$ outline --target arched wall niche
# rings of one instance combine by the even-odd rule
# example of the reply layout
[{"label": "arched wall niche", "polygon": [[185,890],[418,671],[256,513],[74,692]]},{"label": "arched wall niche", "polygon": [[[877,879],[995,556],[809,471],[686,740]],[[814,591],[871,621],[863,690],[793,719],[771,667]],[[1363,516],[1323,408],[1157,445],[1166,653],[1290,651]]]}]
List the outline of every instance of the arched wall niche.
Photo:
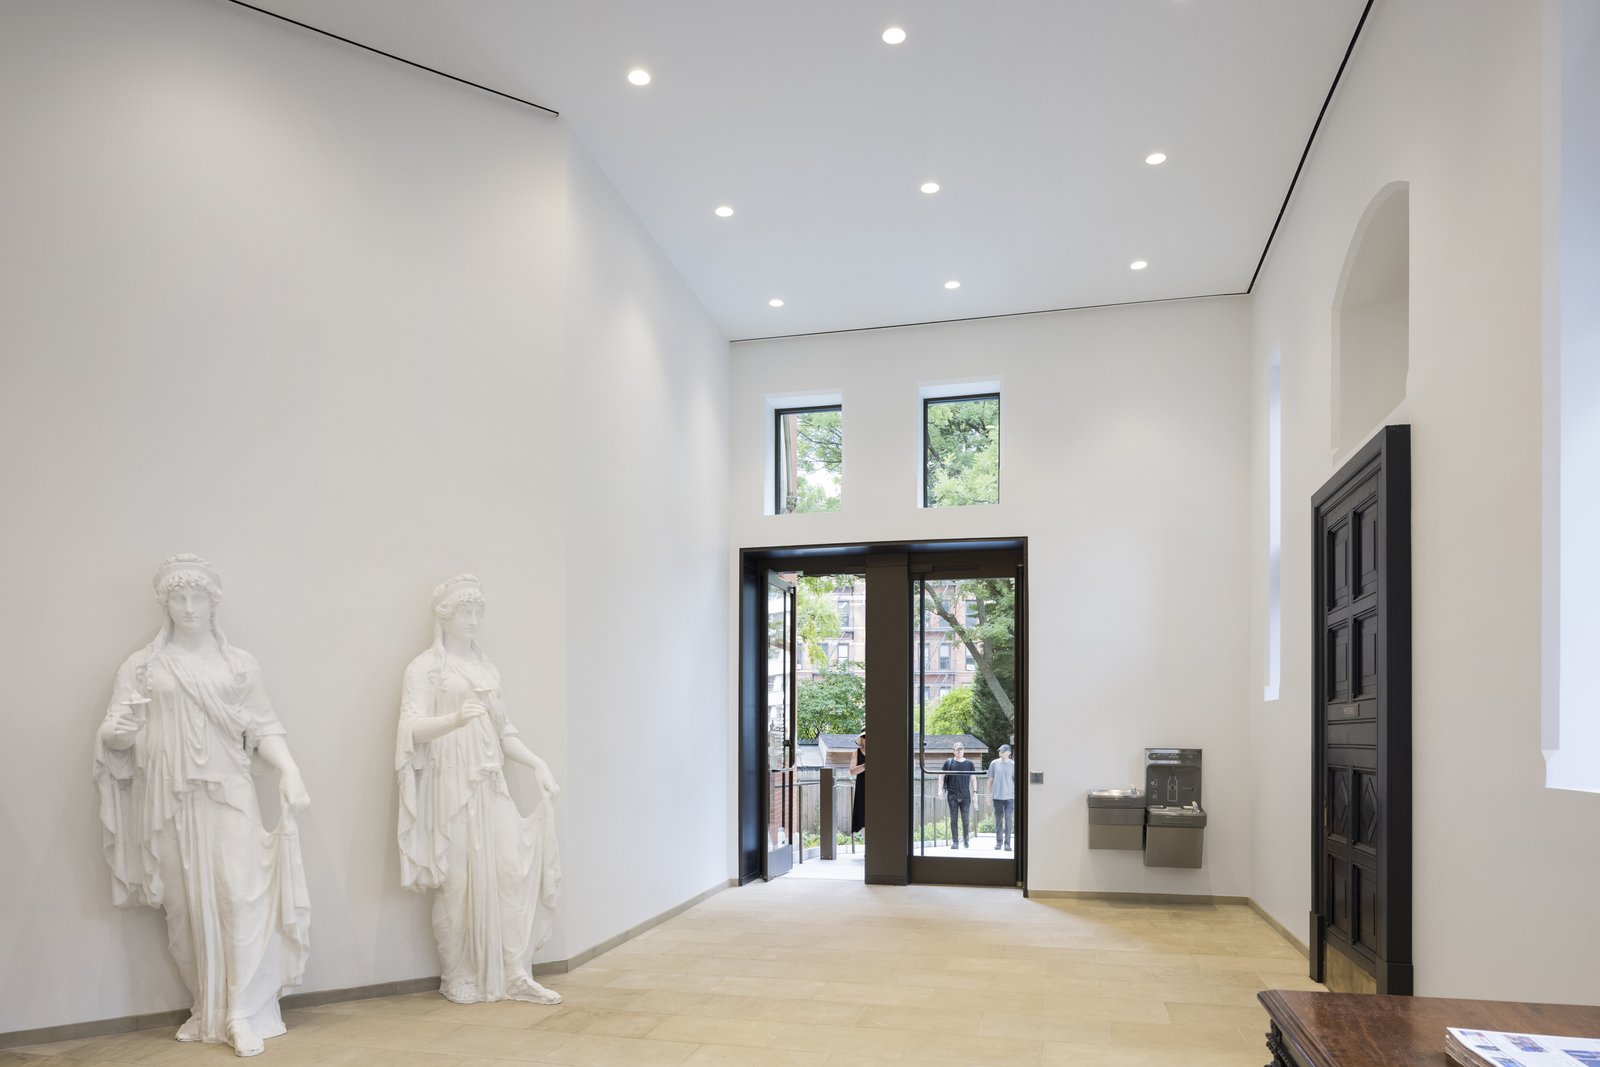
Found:
[{"label": "arched wall niche", "polygon": [[1353,449],[1367,439],[1406,397],[1409,346],[1409,184],[1395,181],[1380,189],[1358,223],[1347,254],[1333,304],[1332,450],[1336,455]]}]

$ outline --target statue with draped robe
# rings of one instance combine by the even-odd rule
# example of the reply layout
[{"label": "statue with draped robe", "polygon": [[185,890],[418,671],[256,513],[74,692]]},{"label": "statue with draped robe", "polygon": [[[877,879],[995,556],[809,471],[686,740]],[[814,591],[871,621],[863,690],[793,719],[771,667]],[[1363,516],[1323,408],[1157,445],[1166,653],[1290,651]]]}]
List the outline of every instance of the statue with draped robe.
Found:
[{"label": "statue with draped robe", "polygon": [[[301,983],[308,953],[309,907],[295,817],[310,801],[253,656],[229,644],[215,618],[222,584],[210,564],[195,555],[179,555],[162,562],[154,578],[155,596],[166,617],[153,641],[124,661],[115,678],[112,700],[96,736],[94,766],[106,858],[112,870],[114,904],[162,908],[168,927],[169,950],[194,1000],[191,1015],[176,1033],[177,1040],[230,1044],[240,1057],[260,1054],[264,1040],[285,1033],[278,1001],[282,992]],[[281,815],[276,830],[264,829],[252,773],[255,758],[278,772]]]},{"label": "statue with draped robe", "polygon": [[[432,922],[441,962],[441,994],[458,1003],[516,1000],[557,1005],[562,998],[531,978],[531,956],[549,937],[561,877],[552,801],[560,790],[544,761],[529,749],[506,714],[498,669],[475,641],[484,608],[482,588],[477,578],[463,573],[433,590],[434,643],[405,670],[396,752],[400,799],[398,830],[402,885],[417,891],[433,891]],[[539,794],[531,814],[522,814],[508,790],[505,774],[507,761],[531,768]]]}]

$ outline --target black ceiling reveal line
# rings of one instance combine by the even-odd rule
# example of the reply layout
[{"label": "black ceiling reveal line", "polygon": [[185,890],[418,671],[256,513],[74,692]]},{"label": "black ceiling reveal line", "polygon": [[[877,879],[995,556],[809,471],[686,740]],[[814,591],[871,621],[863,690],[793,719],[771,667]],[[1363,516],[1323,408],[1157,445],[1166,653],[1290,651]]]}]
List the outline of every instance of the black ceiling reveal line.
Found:
[{"label": "black ceiling reveal line", "polygon": [[1375,0],[1367,0],[1359,20],[1325,98],[1277,215],[1260,258],[1245,293],[1251,293],[1262,270],[1274,239],[1289,205],[1299,178],[1312,149],[1322,122],[1334,96],[1346,67],[1358,41]]},{"label": "black ceiling reveal line", "polygon": [[730,339],[730,344],[745,343],[819,336],[911,328],[917,327],[1056,314],[1072,311],[1091,310],[1195,300],[1206,300],[1250,295],[1246,291],[1170,297],[1162,297],[1137,300],[998,313],[955,318],[801,332]]},{"label": "black ceiling reveal line", "polygon": [[289,17],[240,0],[226,0],[228,2],[366,51],[449,80],[477,89],[558,117],[560,112],[533,102],[404,58]]}]

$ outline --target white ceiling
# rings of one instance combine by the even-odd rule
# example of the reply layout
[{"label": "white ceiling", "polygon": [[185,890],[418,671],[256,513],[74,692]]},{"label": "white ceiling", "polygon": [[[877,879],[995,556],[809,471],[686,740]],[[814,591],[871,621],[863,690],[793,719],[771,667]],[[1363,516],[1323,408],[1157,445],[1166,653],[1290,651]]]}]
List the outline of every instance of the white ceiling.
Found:
[{"label": "white ceiling", "polygon": [[[1361,14],[1360,0],[339,0],[251,0],[260,7],[560,111],[723,329],[736,339],[1245,291],[1249,284],[1318,113]],[[902,26],[909,37],[896,47],[880,40],[888,26]],[[636,65],[654,77],[643,89],[625,80]],[[1161,167],[1143,163],[1156,150],[1170,157]],[[928,179],[943,187],[931,197],[917,190]],[[712,214],[721,203],[737,209],[730,220]]]}]

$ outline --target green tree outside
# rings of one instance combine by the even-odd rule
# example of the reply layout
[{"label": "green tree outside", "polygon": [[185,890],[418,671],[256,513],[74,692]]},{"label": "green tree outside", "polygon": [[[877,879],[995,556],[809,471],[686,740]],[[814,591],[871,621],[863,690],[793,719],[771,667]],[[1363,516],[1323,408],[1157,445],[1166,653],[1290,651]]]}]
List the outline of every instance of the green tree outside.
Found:
[{"label": "green tree outside", "polygon": [[841,501],[842,467],[842,410],[834,408],[785,414],[780,421],[780,446],[784,480],[782,508],[785,513],[838,512]]},{"label": "green tree outside", "polygon": [[814,670],[821,670],[828,664],[823,641],[841,636],[842,630],[836,604],[832,596],[842,583],[832,576],[801,576],[796,583],[796,633],[807,661]]},{"label": "green tree outside", "polygon": [[1000,409],[998,396],[981,399],[931,402],[926,405],[926,502],[928,506],[957,506],[994,503],[998,501],[998,479],[1000,460]]},{"label": "green tree outside", "polygon": [[842,626],[834,593],[852,582],[848,576],[801,576],[796,583],[796,631],[807,662],[815,675],[798,680],[796,690],[796,727],[799,740],[814,741],[820,733],[860,733],[865,724],[865,682],[858,663],[829,664],[824,641],[842,636]]},{"label": "green tree outside", "polygon": [[975,692],[972,686],[964,686],[952,690],[937,702],[926,716],[926,734],[931,735],[954,735],[972,733],[974,729],[973,697]]},{"label": "green tree outside", "polygon": [[844,665],[822,667],[815,676],[800,680],[797,685],[797,734],[801,741],[815,741],[820,733],[847,734],[854,736],[865,727],[865,691],[864,676],[850,672]]},{"label": "green tree outside", "polygon": [[[929,711],[926,723],[928,734],[973,734],[989,747],[991,760],[1001,744],[1010,742],[1015,733],[1015,581],[1007,577],[927,582],[928,609],[939,617],[976,666],[974,683],[951,691]],[[821,733],[855,734],[865,726],[865,683],[858,664],[829,664],[824,643],[843,634],[834,593],[851,579],[825,576],[801,576],[797,582],[797,637],[814,675],[797,682],[797,728],[800,739],[812,742]]]},{"label": "green tree outside", "polygon": [[1015,581],[1006,577],[926,583],[930,611],[939,616],[974,661],[978,674],[972,685],[970,727],[967,731],[980,738],[990,749],[991,759],[1001,743],[1009,743],[1015,732]]}]

